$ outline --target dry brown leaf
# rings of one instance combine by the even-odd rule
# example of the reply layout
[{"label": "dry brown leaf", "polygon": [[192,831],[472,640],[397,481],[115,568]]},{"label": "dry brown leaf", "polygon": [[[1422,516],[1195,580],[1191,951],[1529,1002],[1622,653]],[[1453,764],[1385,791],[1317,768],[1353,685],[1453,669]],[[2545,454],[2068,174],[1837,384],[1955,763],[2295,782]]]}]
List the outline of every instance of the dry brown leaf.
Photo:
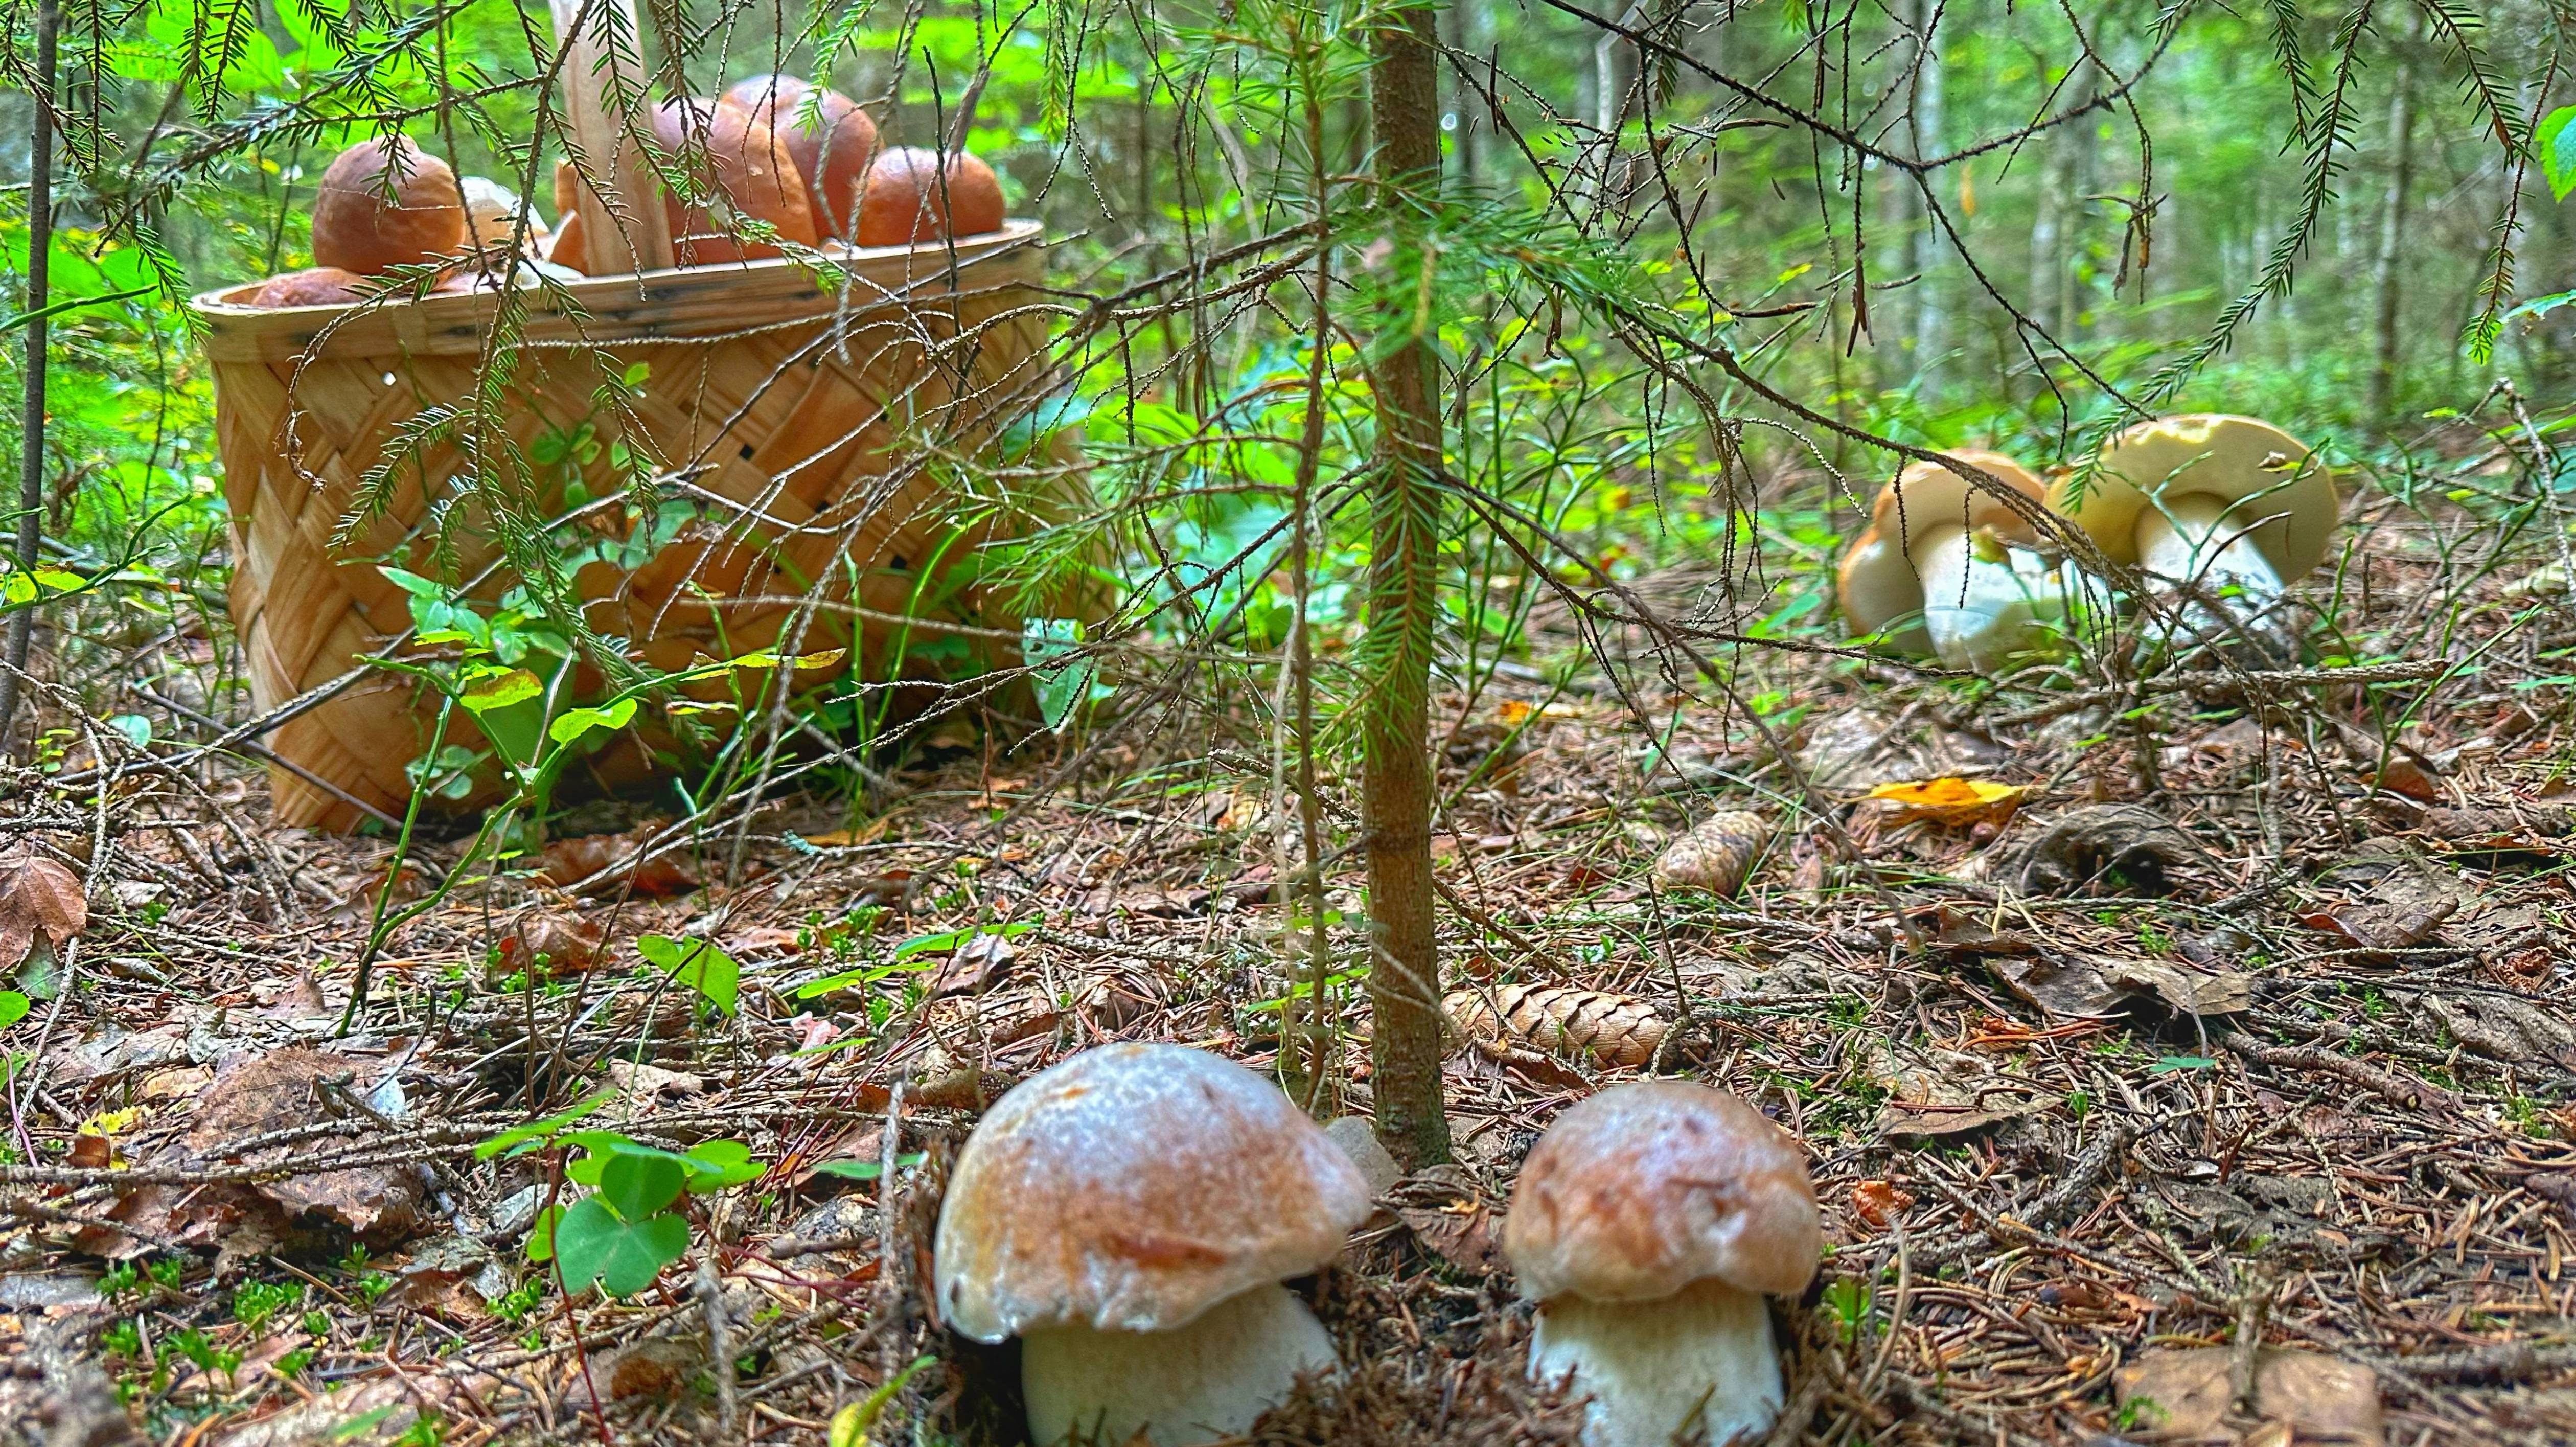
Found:
[{"label": "dry brown leaf", "polygon": [[691,892],[700,882],[684,861],[668,851],[646,860],[642,857],[660,830],[650,824],[622,833],[597,834],[553,841],[543,850],[543,878],[549,883],[564,890],[579,887],[592,894],[613,894],[625,889],[643,897],[660,898]]},{"label": "dry brown leaf", "polygon": [[1740,890],[1771,839],[1772,828],[1766,816],[1750,811],[1726,811],[1712,816],[1692,828],[1666,848],[1653,869],[1658,885],[1698,889],[1720,896],[1730,896]]},{"label": "dry brown leaf", "polygon": [[1617,993],[1568,987],[1513,985],[1487,992],[1472,990],[1451,992],[1442,1005],[1471,1038],[1496,1047],[1533,1049],[1541,1053],[1584,1052],[1607,1064],[1635,1067],[1649,1064],[1671,1030],[1670,1024],[1646,1002]]},{"label": "dry brown leaf", "polygon": [[585,973],[603,962],[606,955],[606,930],[601,922],[578,915],[554,911],[540,911],[522,917],[515,932],[502,937],[498,946],[504,971],[524,971],[533,961],[547,974]]},{"label": "dry brown leaf", "polygon": [[1480,1192],[1466,1174],[1454,1166],[1433,1166],[1398,1181],[1384,1194],[1391,1208],[1426,1248],[1461,1269],[1483,1276],[1500,1272],[1504,1265],[1499,1246],[1499,1223],[1493,1203]]},{"label": "dry brown leaf", "polygon": [[65,866],[40,855],[23,852],[0,858],[0,971],[15,970],[40,942],[57,951],[85,930],[89,912],[80,880]]},{"label": "dry brown leaf", "polygon": [[1852,1211],[1855,1216],[1873,1228],[1886,1229],[1891,1222],[1914,1204],[1915,1196],[1885,1179],[1867,1179],[1856,1184],[1852,1192]]},{"label": "dry brown leaf", "polygon": [[[2375,1375],[2366,1367],[2316,1353],[2290,1349],[2266,1349],[2256,1354],[2253,1402],[2263,1421],[2285,1424],[2290,1440],[2327,1447],[2382,1447],[2382,1413]],[[2225,1424],[2233,1399],[2234,1347],[2147,1350],[2114,1374],[2114,1396],[2123,1407],[2133,1409],[2137,1427],[2155,1440],[2186,1443],[2234,1441],[2237,1435]]]}]

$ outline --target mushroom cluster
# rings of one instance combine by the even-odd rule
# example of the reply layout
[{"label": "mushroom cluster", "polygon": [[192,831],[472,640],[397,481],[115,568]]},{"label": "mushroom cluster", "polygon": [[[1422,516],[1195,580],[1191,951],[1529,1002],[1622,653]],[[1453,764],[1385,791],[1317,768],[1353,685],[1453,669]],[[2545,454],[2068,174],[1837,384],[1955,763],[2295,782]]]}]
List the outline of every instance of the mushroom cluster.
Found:
[{"label": "mushroom cluster", "polygon": [[[663,200],[679,266],[710,265],[779,256],[782,246],[812,247],[832,240],[862,246],[914,244],[998,230],[1007,215],[1000,179],[987,163],[960,149],[880,148],[875,122],[850,97],[790,75],[745,78],[716,98],[684,97],[661,103],[650,116],[653,148],[696,175],[693,200],[665,191]],[[368,282],[406,267],[438,266],[437,291],[477,290],[547,274],[569,278],[589,271],[575,166],[559,159],[552,174],[556,227],[510,188],[482,176],[458,176],[447,163],[399,135],[362,140],[335,157],[321,181],[312,214],[313,268],[272,278],[248,295],[251,304],[270,307],[344,305],[384,288]],[[509,256],[524,227],[526,249],[513,265]]]},{"label": "mushroom cluster", "polygon": [[2074,590],[2032,517],[2053,515],[2091,540],[2110,563],[2138,569],[2151,586],[2179,594],[2183,605],[2147,635],[2148,647],[2163,647],[2170,631],[2223,643],[2250,643],[2256,652],[2287,661],[2298,641],[2276,606],[2285,589],[2323,561],[2340,514],[2334,480],[2310,448],[2274,424],[2238,415],[2192,414],[2153,418],[2116,433],[2081,467],[2062,469],[2045,485],[2026,468],[1998,453],[1961,450],[1950,459],[1992,480],[1973,483],[1943,462],[1912,462],[1875,499],[1870,525],[1847,550],[1839,569],[1839,602],[1854,632],[1898,651],[1937,657],[1944,665],[1993,674],[2015,658],[2046,651],[2064,637]]},{"label": "mushroom cluster", "polygon": [[1175,1044],[1116,1044],[1078,1054],[1013,1088],[982,1120],[962,1150],[936,1225],[934,1280],[938,1307],[951,1329],[990,1345],[1019,1337],[1031,1442],[1195,1444],[1238,1435],[1305,1376],[1336,1369],[1334,1343],[1303,1301],[1280,1284],[1329,1264],[1370,1209],[1370,1189],[1351,1162],[1273,1083],[1226,1059]]},{"label": "mushroom cluster", "polygon": [[1817,1202],[1802,1150],[1788,1134],[1741,1100],[1703,1084],[1651,1079],[1606,1089],[1565,1110],[1530,1151],[1511,1200],[1502,1243],[1525,1296],[1538,1302],[1530,1372],[1544,1382],[1564,1380],[1587,1398],[1584,1447],[1664,1447],[1675,1441],[1760,1437],[1778,1416],[1784,1393],[1765,1295],[1803,1292],[1817,1269],[1823,1243]]}]

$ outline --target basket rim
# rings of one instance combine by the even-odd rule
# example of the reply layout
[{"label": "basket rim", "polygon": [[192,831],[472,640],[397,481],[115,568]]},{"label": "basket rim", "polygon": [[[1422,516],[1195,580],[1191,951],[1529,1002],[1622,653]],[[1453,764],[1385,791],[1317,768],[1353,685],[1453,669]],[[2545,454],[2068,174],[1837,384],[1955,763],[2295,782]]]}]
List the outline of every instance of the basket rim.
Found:
[{"label": "basket rim", "polygon": [[[322,318],[359,310],[411,306],[435,309],[477,308],[498,301],[497,291],[439,293],[418,297],[394,294],[354,302],[288,306],[258,306],[241,299],[275,277],[263,277],[221,285],[190,296],[190,308],[211,318],[283,317]],[[846,263],[863,272],[878,264],[931,256],[944,260],[953,253],[961,270],[1041,237],[1043,224],[1031,218],[1008,218],[998,230],[948,239],[892,246],[859,247],[834,240],[813,249],[829,261]],[[588,276],[560,283],[577,300],[588,294],[632,294],[636,284],[685,278],[698,282],[714,277],[759,277],[763,274],[802,270],[802,264],[790,256]]]}]

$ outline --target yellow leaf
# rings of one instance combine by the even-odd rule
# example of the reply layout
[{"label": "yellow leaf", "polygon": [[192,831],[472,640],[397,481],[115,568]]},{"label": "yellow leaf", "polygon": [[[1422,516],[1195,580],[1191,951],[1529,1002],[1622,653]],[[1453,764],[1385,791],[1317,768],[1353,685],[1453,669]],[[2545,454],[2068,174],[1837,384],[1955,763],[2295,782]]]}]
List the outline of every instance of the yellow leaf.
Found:
[{"label": "yellow leaf", "polygon": [[111,1137],[131,1129],[143,1119],[146,1111],[141,1107],[131,1107],[123,1109],[100,1112],[81,1122],[77,1128],[77,1133]]},{"label": "yellow leaf", "polygon": [[1870,791],[1866,798],[1888,802],[1901,821],[1924,819],[1946,824],[1966,824],[2008,818],[2028,791],[2028,787],[1946,777],[1929,780],[1884,784]]},{"label": "yellow leaf", "polygon": [[838,829],[805,837],[807,843],[819,847],[851,847],[875,842],[886,833],[892,821],[892,815],[881,817],[855,829]]},{"label": "yellow leaf", "polygon": [[1972,166],[1962,166],[1959,193],[1959,206],[1964,217],[1973,218],[1977,208],[1977,199],[1974,184]]}]

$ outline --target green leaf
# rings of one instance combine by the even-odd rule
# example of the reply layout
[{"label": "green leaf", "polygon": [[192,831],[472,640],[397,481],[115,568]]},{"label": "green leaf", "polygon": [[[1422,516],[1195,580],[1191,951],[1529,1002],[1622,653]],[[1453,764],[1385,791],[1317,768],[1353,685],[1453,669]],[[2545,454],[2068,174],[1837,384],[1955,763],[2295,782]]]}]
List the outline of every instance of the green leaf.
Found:
[{"label": "green leaf", "polygon": [[2164,1056],[2152,1063],[2148,1068],[2150,1074],[2164,1074],[2187,1070],[2199,1070],[2213,1068],[2217,1062],[2210,1058],[2191,1056]]},{"label": "green leaf", "polygon": [[127,738],[139,750],[148,745],[153,735],[152,721],[144,715],[127,713],[108,717],[105,722]]},{"label": "green leaf", "polygon": [[525,1248],[526,1259],[531,1264],[542,1264],[553,1259],[555,1252],[555,1232],[557,1224],[567,1208],[558,1202],[544,1206],[533,1219]]},{"label": "green leaf", "polygon": [[424,598],[443,599],[446,591],[443,585],[423,576],[398,568],[380,566],[379,571],[385,579],[412,596]]},{"label": "green leaf", "polygon": [[2534,137],[2534,149],[2555,198],[2564,202],[2576,188],[2576,104],[2554,110],[2541,120]]},{"label": "green leaf", "polygon": [[0,1030],[4,1030],[26,1016],[32,1008],[29,996],[16,991],[0,991]]},{"label": "green leaf", "polygon": [[1080,647],[1083,627],[1077,618],[1032,618],[1024,623],[1022,649],[1031,676],[1042,718],[1051,731],[1060,733],[1079,707],[1091,694],[1096,670],[1088,660],[1077,661],[1069,657]]},{"label": "green leaf", "polygon": [[659,935],[648,935],[638,940],[638,949],[644,959],[682,984],[688,985],[726,1014],[735,1014],[738,995],[739,967],[727,954],[710,941],[677,939]]},{"label": "green leaf", "polygon": [[473,1152],[477,1159],[487,1160],[524,1144],[552,1137],[572,1123],[596,1111],[619,1096],[616,1090],[604,1090],[558,1114],[529,1122],[502,1132],[476,1146]]},{"label": "green leaf", "polygon": [[553,1235],[557,1264],[566,1292],[579,1292],[597,1281],[610,1295],[628,1296],[650,1285],[663,1269],[686,1253],[689,1233],[685,1219],[665,1212],[631,1222],[619,1218],[598,1195],[576,1202],[557,1223]]},{"label": "green leaf", "polygon": [[752,1160],[749,1146],[743,1142],[723,1139],[699,1143],[686,1153],[689,1169],[687,1188],[691,1193],[701,1194],[757,1179],[765,1168]]},{"label": "green leaf", "polygon": [[488,713],[536,698],[543,693],[543,685],[536,675],[525,669],[509,669],[485,677],[467,688],[460,700],[467,709],[479,715]]},{"label": "green leaf", "polygon": [[549,734],[557,744],[568,745],[595,729],[614,731],[626,727],[636,712],[636,701],[630,698],[617,700],[601,708],[582,707],[571,709],[555,719],[549,727]]},{"label": "green leaf", "polygon": [[599,1197],[625,1222],[640,1222],[669,1205],[685,1188],[686,1170],[666,1153],[648,1148],[611,1151],[600,1174]]},{"label": "green leaf", "polygon": [[[850,1180],[867,1181],[878,1179],[882,1174],[882,1162],[875,1160],[834,1160],[818,1164],[813,1169],[815,1174],[828,1175]],[[897,1167],[909,1167],[919,1165],[925,1158],[924,1152],[897,1156]]]}]

